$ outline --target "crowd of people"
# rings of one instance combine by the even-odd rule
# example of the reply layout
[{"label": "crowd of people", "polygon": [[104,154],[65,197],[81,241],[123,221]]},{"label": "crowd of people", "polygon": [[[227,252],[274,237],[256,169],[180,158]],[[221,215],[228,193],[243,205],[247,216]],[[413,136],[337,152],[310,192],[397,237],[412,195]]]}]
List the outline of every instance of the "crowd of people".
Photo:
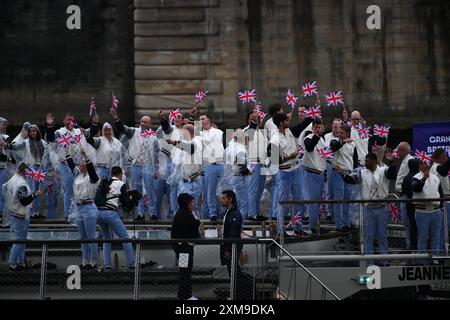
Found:
[{"label": "crowd of people", "polygon": [[[65,114],[62,127],[58,126],[53,115],[48,114],[44,125],[24,124],[21,133],[13,139],[7,135],[7,120],[0,117],[0,183],[3,187],[0,196],[0,210],[4,222],[10,225],[17,240],[26,240],[29,219],[56,219],[58,195],[63,192],[65,219],[75,218],[82,239],[96,239],[96,225],[100,226],[104,239],[111,239],[113,231],[120,239],[128,239],[128,234],[120,217],[135,201],[137,206],[134,219],[139,222],[165,218],[172,219],[179,210],[195,212],[195,220],[207,219],[215,223],[220,216],[219,198],[223,191],[232,190],[236,197],[236,206],[243,220],[262,221],[269,219],[277,221],[278,234],[283,235],[291,216],[307,219],[311,234],[320,234],[321,204],[282,206],[279,201],[292,200],[386,200],[389,193],[389,180],[395,181],[396,192],[403,198],[440,198],[450,195],[449,176],[450,162],[445,150],[439,148],[430,159],[424,154],[418,159],[412,155],[409,143],[403,142],[396,148],[388,148],[387,134],[375,135],[367,134],[368,127],[360,112],[354,110],[349,117],[345,109],[341,119],[334,119],[330,133],[326,134],[323,120],[309,114],[306,106],[300,106],[288,114],[284,114],[282,105],[276,104],[269,108],[270,118],[265,123],[257,110],[248,113],[244,127],[232,131],[230,142],[224,141],[225,135],[214,123],[210,115],[200,113],[195,106],[186,118],[181,112],[175,115],[159,112],[159,128],[154,127],[152,117],[144,116],[137,127],[129,127],[122,122],[116,109],[111,109],[111,123],[100,124],[99,115],[93,114],[90,128],[80,128],[71,114]],[[430,238],[432,251],[438,252],[443,249],[444,233],[442,202],[406,203],[401,206],[402,220],[407,230],[406,248],[425,251]],[[381,253],[387,253],[387,227],[389,215],[385,202],[363,204],[365,253],[373,253],[375,240]],[[359,204],[335,204],[325,207],[339,231],[347,232],[359,227]],[[83,268],[95,268],[98,262],[98,249],[95,244],[83,245]],[[9,264],[13,270],[24,268],[24,245],[13,245]],[[104,270],[111,268],[110,245],[104,244]],[[262,210],[261,202],[265,188],[270,196],[269,210]],[[123,244],[131,268],[134,260],[132,245]],[[130,189],[145,197],[130,197]],[[46,217],[41,215],[44,198]],[[104,190],[104,199],[99,199],[99,190]]]}]

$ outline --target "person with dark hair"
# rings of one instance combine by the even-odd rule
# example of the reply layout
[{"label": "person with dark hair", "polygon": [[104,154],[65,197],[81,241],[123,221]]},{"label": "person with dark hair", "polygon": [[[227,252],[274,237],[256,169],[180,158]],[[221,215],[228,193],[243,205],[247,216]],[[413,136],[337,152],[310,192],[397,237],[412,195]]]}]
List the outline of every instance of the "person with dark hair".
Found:
[{"label": "person with dark hair", "polygon": [[[44,156],[48,158],[48,144],[41,137],[41,133],[37,125],[31,125],[28,127],[27,134],[28,138],[20,143],[12,143],[10,147],[16,152],[21,153],[21,157],[25,163],[28,163],[33,170],[45,169],[45,164],[47,161]],[[33,203],[31,210],[31,219],[40,219],[46,218],[39,213],[41,203],[40,199],[36,199]],[[30,187],[32,192],[34,192],[41,187],[41,183],[33,180],[29,180]]]},{"label": "person with dark hair", "polygon": [[[332,140],[329,145],[334,153],[334,159],[332,160],[332,164],[340,167],[341,171],[348,173],[352,172],[358,165],[358,156],[356,148],[356,145],[352,139],[350,139],[351,129],[348,125],[342,125],[338,131],[338,140]],[[340,174],[336,170],[332,170],[328,176],[330,188],[333,194],[334,200],[350,200],[350,191],[347,183],[346,185]],[[350,227],[349,212],[349,206],[342,204],[334,204],[333,209],[336,228],[341,231],[348,231]]]},{"label": "person with dark hair", "polygon": [[[134,206],[127,192],[127,187],[123,181],[123,170],[119,167],[113,167],[111,170],[111,178],[108,190],[106,194],[106,202],[102,205],[97,207],[98,209],[97,222],[101,229],[104,240],[111,240],[113,231],[120,239],[125,240],[130,238],[123,222],[120,218],[118,213],[119,207],[128,208]],[[103,262],[104,266],[102,271],[108,272],[111,271],[111,243],[103,243],[103,250],[104,258]],[[122,246],[124,250],[129,269],[134,269],[134,257],[132,243],[123,243]],[[102,184],[98,187],[101,188]]]},{"label": "person with dark hair", "polygon": [[[326,168],[327,161],[319,155],[319,150],[326,147],[324,136],[324,126],[321,120],[314,120],[312,124],[312,133],[307,136],[304,141],[305,147],[305,154],[303,158],[303,165],[305,172],[305,182],[308,187],[307,194],[307,200],[318,201],[322,199],[324,187]],[[308,204],[307,208],[309,219],[309,226],[312,234],[316,234],[320,229],[320,204]]]},{"label": "person with dark hair", "polygon": [[[222,192],[221,196],[220,201],[221,206],[225,209],[225,214],[223,222],[223,230],[222,239],[241,239],[242,225],[243,219],[238,207],[236,195],[233,191],[227,190]],[[228,269],[229,274],[231,274],[232,248],[232,244],[228,243],[226,244],[222,244],[220,252],[221,260],[222,265],[226,265]],[[242,244],[238,244],[236,252],[236,258],[237,264],[239,261],[239,257],[243,247]]]},{"label": "person with dark hair", "polygon": [[[74,184],[74,195],[76,215],[76,222],[81,240],[96,240],[97,213],[97,209],[94,203],[94,199],[97,187],[99,185],[100,179],[91,160],[87,156],[83,148],[80,150],[82,158],[78,169],[74,163],[70,153],[70,148],[66,148],[67,153],[66,160],[75,177]],[[92,243],[90,244],[82,244],[82,263],[80,268],[83,270],[93,270],[97,268],[98,256],[98,243]]]},{"label": "person with dark hair", "polygon": [[[387,200],[389,193],[389,180],[396,180],[396,167],[393,161],[393,152],[388,149],[385,153],[385,157],[388,161],[388,165],[379,166],[378,162],[378,158],[376,154],[372,153],[366,155],[365,168],[359,168],[349,174],[343,171],[339,166],[335,166],[335,170],[342,174],[344,182],[351,184],[361,184],[361,200]],[[364,236],[364,251],[366,255],[370,255],[374,254],[374,245],[375,239],[378,243],[380,254],[388,254],[388,242],[387,233],[389,213],[386,209],[386,203],[374,203],[364,204],[363,220]],[[369,265],[373,264],[373,261],[368,261]],[[380,263],[385,265],[385,262]]]},{"label": "person with dark hair", "polygon": [[[417,225],[415,217],[415,208],[413,203],[409,202],[404,204],[404,206],[409,224],[407,225],[409,226],[406,230],[406,239],[408,240],[407,245],[407,250],[418,250],[418,232]],[[419,173],[419,160],[413,158],[408,161],[408,168],[409,172],[404,178],[402,184],[402,190],[401,195],[402,199],[413,199],[412,181],[413,177]],[[402,221],[403,219],[403,211],[402,213]]]},{"label": "person with dark hair", "polygon": [[248,156],[249,164],[252,169],[252,174],[247,176],[245,179],[248,187],[249,197],[248,219],[252,221],[264,221],[268,219],[262,215],[260,211],[260,204],[266,181],[266,173],[264,166],[267,161],[267,147],[268,143],[267,136],[259,128],[261,122],[259,116],[255,112],[251,112],[247,117],[247,126],[243,129],[248,139]]},{"label": "person with dark hair", "polygon": [[[279,186],[278,197],[277,201],[285,201],[292,195],[292,199],[301,199],[301,190],[300,177],[298,141],[294,136],[289,128],[290,119],[285,114],[277,114],[274,118],[274,122],[278,127],[270,141],[269,150],[269,154],[271,158],[272,165],[278,165],[279,170],[278,174]],[[280,206],[277,218],[278,234],[284,234],[283,215],[287,217],[289,213],[288,211],[289,207],[285,206]],[[302,206],[295,205],[295,209],[296,213],[303,209]]]},{"label": "person with dark hair", "polygon": [[[450,198],[450,180],[448,176],[449,169],[446,172],[446,165],[449,161],[449,156],[448,158],[447,151],[443,148],[437,148],[432,157],[433,163],[431,167],[430,172],[438,176],[439,177],[444,197]],[[440,240],[442,249],[444,248],[445,234],[444,224],[443,222],[442,227]],[[447,229],[450,229],[450,202],[447,202]]]},{"label": "person with dark hair", "polygon": [[277,126],[274,122],[274,118],[277,114],[281,114],[283,113],[283,109],[282,105],[277,103],[270,106],[269,107],[269,113],[270,119],[266,121],[265,126],[264,124],[264,129],[267,130],[268,137],[269,141],[275,131],[277,130]]},{"label": "person with dark hair", "polygon": [[[179,208],[174,217],[171,230],[171,238],[185,240],[201,238],[199,230],[200,222],[199,218],[194,209],[195,205],[194,196],[184,193],[179,195],[178,200],[178,204]],[[181,300],[199,300],[192,295],[192,282],[191,277],[193,265],[194,250],[194,246],[187,242],[180,242],[173,247],[176,254],[176,259],[179,270],[178,273],[178,292],[177,297]]]},{"label": "person with dark hair", "polygon": [[[16,173],[8,182],[2,185],[2,191],[5,195],[6,202],[5,206],[9,225],[13,234],[14,240],[27,240],[28,232],[30,207],[33,201],[40,197],[42,193],[39,189],[32,193],[25,176],[25,173],[28,168],[28,164],[22,162],[19,166]],[[11,250],[9,260],[9,270],[14,271],[23,271],[26,269],[25,262],[25,244],[14,244]]]}]

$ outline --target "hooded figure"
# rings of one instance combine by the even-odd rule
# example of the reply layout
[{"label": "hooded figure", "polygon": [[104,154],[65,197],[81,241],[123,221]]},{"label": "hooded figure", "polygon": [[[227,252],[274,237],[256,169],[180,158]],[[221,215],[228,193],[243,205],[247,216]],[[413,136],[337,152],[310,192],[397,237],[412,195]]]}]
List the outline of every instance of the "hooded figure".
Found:
[{"label": "hooded figure", "polygon": [[[200,222],[197,215],[194,211],[195,202],[194,197],[188,194],[181,194],[178,199],[179,208],[174,218],[171,231],[171,239],[195,239],[200,238],[199,228]],[[178,290],[178,298],[181,300],[189,299],[196,300],[192,295],[192,286],[191,275],[193,264],[194,246],[186,242],[179,242],[174,248],[179,269],[178,278],[179,287]]]},{"label": "hooded figure", "polygon": [[[113,127],[108,123],[105,123],[102,128],[102,136],[97,138],[92,135],[86,140],[96,151],[97,173],[101,178],[110,178],[111,174],[110,172],[112,167],[124,167],[125,153],[126,153],[125,149],[120,141],[114,137]],[[91,128],[92,133],[97,130]]]}]

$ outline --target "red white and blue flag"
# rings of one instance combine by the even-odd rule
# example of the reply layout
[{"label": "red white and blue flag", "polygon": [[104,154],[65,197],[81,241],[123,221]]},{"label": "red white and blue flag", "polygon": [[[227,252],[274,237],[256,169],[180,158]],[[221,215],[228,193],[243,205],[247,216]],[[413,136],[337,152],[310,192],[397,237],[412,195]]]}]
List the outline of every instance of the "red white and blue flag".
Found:
[{"label": "red white and blue flag", "polygon": [[112,108],[116,110],[116,112],[119,108],[120,102],[118,98],[114,95],[114,94],[113,92],[112,99]]},{"label": "red white and blue flag", "polygon": [[393,150],[393,155],[394,159],[399,159],[399,153],[397,152],[399,152],[398,148],[397,148]]},{"label": "red white and blue flag", "polygon": [[39,169],[34,172],[36,173],[35,180],[40,183],[45,181],[46,179],[46,171],[41,169]]},{"label": "red white and blue flag", "polygon": [[81,140],[82,136],[81,138],[81,133],[80,135],[76,135],[72,138],[70,142],[74,145],[74,144],[78,144]]},{"label": "red white and blue flag", "polygon": [[36,174],[35,170],[31,168],[27,168],[25,171],[25,176],[31,180],[35,180],[36,176]]},{"label": "red white and blue flag", "polygon": [[419,160],[419,161],[424,163],[430,165],[432,160],[432,156],[428,154],[424,151],[422,151],[416,150],[415,154],[415,158]]},{"label": "red white and blue flag", "polygon": [[89,111],[90,117],[93,117],[96,113],[96,105],[94,97],[92,97],[89,105]]},{"label": "red white and blue flag", "polygon": [[318,107],[311,107],[307,110],[305,110],[305,113],[304,113],[306,117],[314,119],[322,119],[322,112],[320,106]]},{"label": "red white and blue flag", "polygon": [[360,139],[366,139],[370,138],[370,127],[366,127],[362,124],[359,124],[357,128],[357,131],[359,135]]},{"label": "red white and blue flag", "polygon": [[390,127],[386,126],[383,126],[375,125],[373,131],[373,135],[376,136],[383,138],[388,138],[390,131]]},{"label": "red white and blue flag", "polygon": [[199,91],[199,92],[195,94],[195,99],[197,103],[201,102],[205,100],[209,92],[205,90],[206,91]]},{"label": "red white and blue flag", "polygon": [[388,209],[392,217],[393,222],[396,223],[400,223],[401,221],[401,213],[399,209],[396,204],[392,203],[389,203],[388,205]]},{"label": "red white and blue flag", "polygon": [[142,137],[147,138],[151,137],[152,136],[156,136],[157,134],[157,132],[150,129],[144,129],[146,130],[142,130],[141,133]]},{"label": "red white and blue flag", "polygon": [[58,144],[60,147],[65,148],[69,147],[72,143],[73,145],[73,136],[68,132],[62,135],[58,138],[55,139],[55,140]]},{"label": "red white and blue flag", "polygon": [[344,97],[341,91],[337,92],[331,92],[325,95],[326,101],[328,107],[342,105],[344,105]]},{"label": "red white and blue flag", "polygon": [[312,81],[314,82],[309,82],[302,85],[302,88],[304,93],[304,97],[310,97],[318,94],[318,88],[317,81]]},{"label": "red white and blue flag", "polygon": [[334,154],[330,146],[325,146],[327,147],[321,148],[318,151],[321,158],[328,159],[332,159],[334,158]]},{"label": "red white and blue flag", "polygon": [[175,120],[179,117],[183,117],[183,113],[180,110],[180,108],[176,108],[178,109],[173,109],[169,111],[169,123],[173,125],[174,123],[175,125]]},{"label": "red white and blue flag", "polygon": [[304,147],[300,146],[299,145],[298,151],[300,156],[304,156],[305,152],[305,151]]},{"label": "red white and blue flag", "polygon": [[257,101],[257,97],[255,88],[251,90],[244,90],[243,92],[239,92],[239,97],[240,101],[244,104],[249,103],[256,103]]},{"label": "red white and blue flag", "polygon": [[289,89],[286,96],[286,100],[288,105],[293,109],[297,106],[297,101],[298,103],[299,98],[295,96],[291,89]]},{"label": "red white and blue flag", "polygon": [[291,217],[290,221],[287,225],[286,227],[287,231],[289,229],[297,230],[299,232],[301,232],[302,226],[302,218],[304,214],[304,212],[300,212],[295,215]]}]

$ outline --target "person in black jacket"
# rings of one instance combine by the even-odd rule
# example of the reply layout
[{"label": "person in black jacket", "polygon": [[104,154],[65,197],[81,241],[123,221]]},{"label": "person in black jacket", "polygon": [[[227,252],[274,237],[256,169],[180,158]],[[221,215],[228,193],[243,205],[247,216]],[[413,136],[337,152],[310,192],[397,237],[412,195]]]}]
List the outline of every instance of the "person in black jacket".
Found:
[{"label": "person in black jacket", "polygon": [[[412,178],[419,173],[419,161],[416,159],[412,159],[408,161],[409,173],[405,177],[402,183],[402,195],[406,196],[407,199],[412,199],[413,197],[412,182]],[[406,205],[406,210],[410,223],[410,229],[409,227],[411,246],[411,250],[417,250],[418,246],[418,239],[417,237],[418,233],[417,226],[415,218],[415,208],[413,202],[407,202]]]},{"label": "person in black jacket", "polygon": [[[237,201],[235,193],[232,191],[223,191],[221,195],[220,202],[221,206],[226,209],[224,217],[223,234],[223,239],[241,239],[242,223],[242,216],[238,209]],[[220,255],[221,253],[221,264],[227,266],[229,275],[231,275],[232,247],[232,243],[225,243],[221,245]],[[238,259],[242,250],[242,244],[238,244],[236,252],[236,260],[238,263]],[[239,264],[238,269],[239,271]]]},{"label": "person in black jacket", "polygon": [[[174,218],[171,231],[171,239],[181,239],[185,240],[192,239],[196,239],[200,238],[200,234],[199,230],[200,222],[198,216],[194,211],[195,203],[194,197],[188,194],[180,194],[178,200],[179,208]],[[179,285],[178,292],[178,299],[183,300],[198,300],[192,294],[192,282],[191,278],[193,263],[194,249],[193,245],[187,242],[180,242],[173,247],[176,254],[176,260],[179,266],[178,281]],[[188,259],[188,264],[183,263],[187,257]]]}]

